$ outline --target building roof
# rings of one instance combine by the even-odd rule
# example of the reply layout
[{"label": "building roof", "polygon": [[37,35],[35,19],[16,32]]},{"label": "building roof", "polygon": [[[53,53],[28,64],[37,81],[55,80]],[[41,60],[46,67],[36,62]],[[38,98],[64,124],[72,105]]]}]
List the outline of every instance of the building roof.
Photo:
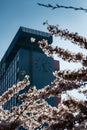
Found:
[{"label": "building roof", "polygon": [[0,63],[0,65],[1,67],[3,63],[6,63],[11,61],[19,49],[22,48],[28,49],[32,46],[36,48],[37,48],[38,51],[39,46],[38,48],[38,44],[31,44],[30,38],[32,37],[36,39],[36,42],[43,39],[47,39],[50,45],[52,42],[52,37],[50,33],[49,35],[49,33],[36,30],[24,27],[20,27],[14,38],[11,43],[3,57]]}]

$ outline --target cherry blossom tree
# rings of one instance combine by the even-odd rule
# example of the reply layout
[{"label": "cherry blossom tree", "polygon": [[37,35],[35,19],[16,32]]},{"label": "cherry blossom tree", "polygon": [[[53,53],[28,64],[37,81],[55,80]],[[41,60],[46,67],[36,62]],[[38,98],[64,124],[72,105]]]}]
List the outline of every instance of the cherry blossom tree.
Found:
[{"label": "cherry blossom tree", "polygon": [[[56,54],[64,60],[70,62],[80,62],[83,66],[82,68],[77,71],[63,70],[65,71],[57,71],[53,72],[54,77],[55,75],[55,80],[50,84],[52,85],[43,86],[45,87],[39,90],[34,86],[31,86],[26,94],[25,93],[18,96],[18,100],[20,101],[21,99],[22,103],[18,106],[16,106],[12,107],[12,111],[6,110],[3,109],[3,104],[7,102],[9,100],[17,93],[28,85],[30,84],[29,77],[26,75],[23,80],[15,85],[14,85],[0,96],[0,130],[13,130],[17,129],[21,126],[22,126],[27,129],[34,130],[34,129],[51,130],[78,130],[78,129],[82,130],[86,130],[87,128],[87,99],[86,101],[87,91],[86,83],[87,77],[87,67],[86,69],[87,63],[86,56],[85,56],[81,53],[74,54],[67,50],[65,50],[57,46],[53,48],[52,45],[49,45],[47,40],[43,39],[40,41],[38,41],[39,46],[46,55],[52,57],[53,59],[53,55]],[[70,40],[72,43],[76,44],[81,47],[86,49],[87,47],[87,39],[80,36],[76,33],[71,33],[67,30],[59,29],[59,27],[52,25],[50,25],[46,22],[43,24],[47,25],[47,28],[52,35],[54,35],[62,37],[62,38]],[[45,99],[48,98],[53,97],[55,96],[60,98],[63,93],[67,94],[67,98],[62,100],[61,101],[58,105],[57,107],[53,107],[47,103]],[[66,92],[72,90],[74,89],[78,90],[78,93],[82,93],[86,99],[82,100],[78,100],[74,98]],[[31,44],[33,44],[34,40]]]}]

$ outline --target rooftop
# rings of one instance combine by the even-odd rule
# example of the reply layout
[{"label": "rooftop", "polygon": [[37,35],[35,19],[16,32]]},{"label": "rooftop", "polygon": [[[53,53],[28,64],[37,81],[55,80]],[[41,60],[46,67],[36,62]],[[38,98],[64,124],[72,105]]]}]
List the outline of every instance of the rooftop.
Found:
[{"label": "rooftop", "polygon": [[[17,52],[20,48],[29,49],[31,48],[32,45],[35,49],[36,47],[38,51],[39,48],[37,43],[36,45],[36,42],[43,39],[47,39],[50,45],[52,42],[52,37],[50,33],[49,35],[49,33],[36,30],[24,27],[20,27],[11,43],[3,57],[0,63],[0,66],[2,66],[4,62],[6,64],[10,63],[10,62],[14,57]],[[34,44],[31,44],[30,38],[32,37],[36,39],[36,40]]]}]

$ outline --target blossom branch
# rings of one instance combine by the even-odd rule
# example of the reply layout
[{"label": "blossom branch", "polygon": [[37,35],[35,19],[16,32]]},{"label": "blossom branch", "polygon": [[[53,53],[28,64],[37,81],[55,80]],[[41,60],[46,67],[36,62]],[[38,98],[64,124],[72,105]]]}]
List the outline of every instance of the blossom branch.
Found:
[{"label": "blossom branch", "polygon": [[24,80],[19,82],[19,83],[16,84],[18,85],[14,85],[5,92],[1,95],[3,96],[0,96],[0,105],[4,104],[5,103],[9,100],[12,99],[10,98],[14,96],[13,95],[17,93],[21,90],[25,88],[26,86],[30,84],[30,83],[27,76],[25,76]]},{"label": "blossom branch", "polygon": [[87,9],[86,9],[82,7],[81,7],[77,8],[79,7],[67,6],[57,4],[54,6],[51,4],[46,4],[36,3],[40,6],[50,8],[54,10],[55,9],[63,8],[66,9],[72,9],[76,11],[85,11],[87,14]]},{"label": "blossom branch", "polygon": [[53,57],[54,54],[57,54],[57,56],[62,58],[64,60],[69,62],[73,61],[71,62],[78,62],[82,63],[83,66],[87,66],[87,59],[86,61],[87,57],[85,56],[81,53],[79,53],[75,54],[70,52],[71,51],[65,50],[57,46],[54,48],[50,45],[49,45],[47,41],[43,39],[43,40],[38,42],[39,46],[43,51],[43,52],[49,56]]},{"label": "blossom branch", "polygon": [[53,72],[53,75],[57,78],[61,78],[67,80],[71,80],[72,81],[77,79],[79,81],[84,81],[82,82],[87,81],[87,69],[86,68],[82,68],[76,71],[65,70],[63,71],[57,71]]},{"label": "blossom branch", "polygon": [[55,36],[61,36],[59,37],[64,38],[65,41],[66,39],[71,41],[72,43],[76,44],[82,48],[83,48],[87,49],[87,39],[81,36],[79,36],[77,32],[75,33],[71,32],[73,33],[68,32],[70,31],[66,29],[64,30],[60,28],[58,27],[60,26],[49,25],[47,21],[42,24],[47,25],[47,28],[50,33]]}]

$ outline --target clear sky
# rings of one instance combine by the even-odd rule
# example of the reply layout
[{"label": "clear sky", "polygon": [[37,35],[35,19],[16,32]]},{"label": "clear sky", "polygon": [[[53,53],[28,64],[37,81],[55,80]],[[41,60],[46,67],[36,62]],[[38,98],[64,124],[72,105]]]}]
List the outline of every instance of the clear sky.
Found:
[{"label": "clear sky", "polygon": [[[77,32],[81,35],[87,37],[87,13],[86,13],[82,11],[76,11],[72,10],[60,9],[52,10],[47,8],[41,7],[37,5],[37,2],[46,4],[49,3],[53,4],[54,6],[57,2],[58,3],[61,5],[69,6],[82,7],[87,8],[87,0],[43,0],[45,1],[41,0],[0,0],[0,61],[4,54],[11,42],[20,26],[28,27],[34,29],[40,30],[43,31],[47,31],[46,27],[44,25],[43,27],[43,22],[47,20],[50,24],[54,24],[55,25],[59,24],[61,28],[66,28],[70,30],[72,32]],[[72,45],[71,43],[67,41],[65,42],[59,38],[54,39],[53,45],[58,45],[64,48],[70,49],[72,51],[78,52],[81,50],[76,46]],[[72,69],[79,68],[80,66],[80,64],[72,64],[66,63],[61,60],[60,65],[62,70],[63,69]],[[87,53],[86,51],[85,51],[84,52],[86,55]],[[60,60],[59,57],[58,60]],[[83,53],[83,50],[82,51]]]}]

